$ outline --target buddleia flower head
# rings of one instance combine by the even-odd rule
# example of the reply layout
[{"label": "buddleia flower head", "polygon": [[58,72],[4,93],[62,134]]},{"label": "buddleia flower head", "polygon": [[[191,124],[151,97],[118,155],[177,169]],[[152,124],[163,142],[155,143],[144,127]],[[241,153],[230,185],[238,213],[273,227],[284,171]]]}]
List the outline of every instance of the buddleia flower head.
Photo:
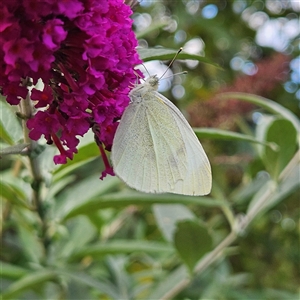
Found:
[{"label": "buddleia flower head", "polygon": [[[27,121],[30,139],[37,140],[44,136],[49,144],[55,143],[61,154],[54,156],[54,162],[59,164],[66,163],[68,157],[72,159],[79,143],[78,136],[82,136],[93,128],[98,145],[104,145],[106,149],[110,150],[117,125],[116,120],[120,118],[129,101],[128,95],[130,82],[136,81],[133,69],[140,61],[136,51],[137,41],[131,27],[132,23],[130,17],[132,10],[121,0],[70,0],[66,1],[48,0],[2,0],[0,6],[0,13],[2,17],[0,28],[0,40],[1,44],[0,55],[1,64],[0,81],[1,92],[6,98],[8,103],[16,105],[29,95],[37,112]],[[42,81],[44,89],[40,90],[33,88],[29,94],[29,86],[37,84],[38,80]]]}]

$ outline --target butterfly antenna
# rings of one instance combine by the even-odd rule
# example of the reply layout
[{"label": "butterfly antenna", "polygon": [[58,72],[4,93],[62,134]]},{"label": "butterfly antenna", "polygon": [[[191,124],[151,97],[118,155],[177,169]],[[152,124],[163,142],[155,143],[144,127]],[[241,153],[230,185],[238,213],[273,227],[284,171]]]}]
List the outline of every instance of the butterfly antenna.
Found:
[{"label": "butterfly antenna", "polygon": [[181,47],[177,52],[174,57],[171,61],[164,73],[163,73],[159,79],[160,81],[161,79],[164,75],[165,75],[172,65],[176,59],[180,52],[182,52],[183,48]]},{"label": "butterfly antenna", "polygon": [[150,78],[150,76],[151,76],[145,65],[142,63],[141,64],[145,69],[145,70]]},{"label": "butterfly antenna", "polygon": [[165,77],[159,80],[164,80],[172,77],[176,75],[188,74],[188,72],[186,71],[181,71],[183,72],[176,73],[169,76]]}]

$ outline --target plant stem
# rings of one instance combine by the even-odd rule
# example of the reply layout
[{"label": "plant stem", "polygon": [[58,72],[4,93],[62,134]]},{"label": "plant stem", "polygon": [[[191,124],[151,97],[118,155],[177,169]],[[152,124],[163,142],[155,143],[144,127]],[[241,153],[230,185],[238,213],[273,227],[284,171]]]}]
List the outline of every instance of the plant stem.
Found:
[{"label": "plant stem", "polygon": [[49,238],[47,237],[47,233],[48,225],[47,225],[45,209],[41,197],[41,190],[43,182],[43,179],[37,158],[33,153],[33,152],[37,145],[37,143],[29,138],[29,131],[26,124],[27,119],[32,118],[32,110],[31,101],[28,93],[27,97],[20,102],[20,110],[21,114],[25,116],[25,121],[23,118],[22,123],[24,138],[24,143],[29,144],[29,150],[28,159],[29,163],[28,167],[32,177],[32,184],[31,182],[32,190],[32,202],[37,212],[41,222],[41,239],[44,247],[45,255],[47,254],[48,250],[49,242]]}]

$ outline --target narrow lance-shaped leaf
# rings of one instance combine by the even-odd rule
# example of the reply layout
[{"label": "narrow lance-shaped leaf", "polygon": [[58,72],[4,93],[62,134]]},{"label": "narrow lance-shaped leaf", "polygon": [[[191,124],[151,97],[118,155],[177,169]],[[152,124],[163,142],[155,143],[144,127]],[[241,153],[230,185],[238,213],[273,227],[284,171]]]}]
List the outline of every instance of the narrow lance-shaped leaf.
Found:
[{"label": "narrow lance-shaped leaf", "polygon": [[[187,203],[200,205],[210,207],[218,207],[226,205],[223,201],[219,201],[212,198],[203,196],[199,197],[188,196],[167,194],[151,194],[141,193],[133,191],[113,193],[102,195],[85,200],[87,201],[82,201],[68,205],[68,209],[59,210],[58,213],[62,218],[67,219],[75,216],[81,214],[93,214],[96,210],[111,207],[123,207],[129,205],[150,205],[159,203],[164,204],[168,203],[172,204],[176,203],[187,204]],[[118,182],[122,184],[118,179],[114,178]]]},{"label": "narrow lance-shaped leaf", "polygon": [[142,252],[143,253],[153,253],[155,254],[160,253],[173,254],[174,248],[164,243],[156,242],[138,241],[114,240],[116,241],[107,242],[103,243],[103,242],[96,244],[83,247],[79,250],[71,255],[68,259],[69,261],[73,261],[78,259],[82,259],[83,257],[87,256],[95,258],[101,258],[106,255],[111,254],[122,254]]},{"label": "narrow lance-shaped leaf", "polygon": [[4,199],[5,199],[9,202],[16,205],[28,208],[30,209],[30,205],[27,202],[26,194],[21,189],[21,188],[9,183],[4,181],[2,177],[2,179],[0,182],[0,196]]},{"label": "narrow lance-shaped leaf", "polygon": [[1,111],[0,118],[0,138],[4,140],[8,144],[12,145],[16,143],[22,139],[23,137],[22,129],[18,119],[14,113],[11,107],[7,104],[5,100],[4,101],[0,101],[0,113]]},{"label": "narrow lance-shaped leaf", "polygon": [[19,280],[10,285],[7,290],[4,291],[1,299],[17,299],[16,295],[17,296],[23,291],[31,289],[51,280],[54,280],[57,276],[56,272],[55,272],[51,270],[40,270],[33,272],[26,275]]},{"label": "narrow lance-shaped leaf", "polygon": [[236,93],[230,92],[232,93],[221,93],[220,98],[228,99],[232,98],[250,102],[259,106],[263,108],[272,113],[278,114],[279,115],[288,120],[290,120],[297,131],[299,136],[300,132],[300,123],[298,119],[292,112],[281,105],[269,99],[259,96],[251,94],[243,93]]},{"label": "narrow lance-shaped leaf", "polygon": [[[145,62],[155,60],[169,60],[173,59],[176,54],[177,54],[178,50],[163,48],[140,48],[138,50],[140,58]],[[182,60],[188,59],[189,60],[196,60],[200,62],[206,63],[214,66],[220,68],[217,64],[202,56],[194,54],[190,54],[183,51],[178,54],[177,59]]]},{"label": "narrow lance-shaped leaf", "polygon": [[235,132],[218,129],[208,128],[193,128],[194,131],[197,136],[197,137],[202,138],[225,140],[242,141],[256,143],[264,145],[269,147],[275,150],[277,149],[277,147],[276,143],[265,142],[258,139],[249,135],[247,135]]},{"label": "narrow lance-shaped leaf", "polygon": [[180,265],[179,267],[169,273],[168,272],[168,276],[166,276],[160,280],[156,286],[155,285],[151,291],[151,294],[145,299],[147,300],[160,299],[166,299],[161,297],[164,297],[171,290],[185,280],[189,280],[187,279],[189,275],[184,265]]},{"label": "narrow lance-shaped leaf", "polygon": [[24,276],[29,273],[30,273],[30,270],[22,268],[22,267],[4,262],[1,262],[1,274],[2,278],[19,279],[19,278]]}]

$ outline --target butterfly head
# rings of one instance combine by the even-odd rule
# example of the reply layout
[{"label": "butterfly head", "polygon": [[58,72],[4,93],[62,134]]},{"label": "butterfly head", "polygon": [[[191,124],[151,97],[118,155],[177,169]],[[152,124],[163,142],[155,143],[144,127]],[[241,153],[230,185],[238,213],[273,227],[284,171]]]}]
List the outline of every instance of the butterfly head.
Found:
[{"label": "butterfly head", "polygon": [[157,90],[158,89],[159,81],[159,77],[158,79],[157,75],[153,75],[151,76],[146,80],[145,84],[146,84],[151,88],[154,90]]}]

